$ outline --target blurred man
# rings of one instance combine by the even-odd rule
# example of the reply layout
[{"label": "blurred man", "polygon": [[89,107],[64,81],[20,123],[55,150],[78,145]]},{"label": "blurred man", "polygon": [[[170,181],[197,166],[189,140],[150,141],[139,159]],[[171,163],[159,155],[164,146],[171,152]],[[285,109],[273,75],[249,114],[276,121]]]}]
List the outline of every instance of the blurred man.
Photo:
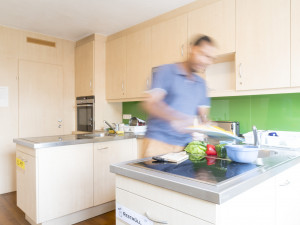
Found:
[{"label": "blurred man", "polygon": [[215,44],[211,38],[207,36],[200,36],[191,44],[189,56],[187,61],[181,63],[171,64],[161,66],[153,73],[152,84],[152,88],[148,92],[149,96],[142,104],[143,108],[149,115],[149,119],[147,125],[147,131],[143,145],[143,151],[144,157],[182,151],[184,147],[192,140],[191,134],[187,133],[184,128],[193,125],[194,116],[199,116],[203,123],[207,122],[207,117],[209,113],[210,104],[210,100],[207,96],[207,87],[204,79],[194,73],[204,73],[208,65],[212,64],[215,58],[216,50]]}]

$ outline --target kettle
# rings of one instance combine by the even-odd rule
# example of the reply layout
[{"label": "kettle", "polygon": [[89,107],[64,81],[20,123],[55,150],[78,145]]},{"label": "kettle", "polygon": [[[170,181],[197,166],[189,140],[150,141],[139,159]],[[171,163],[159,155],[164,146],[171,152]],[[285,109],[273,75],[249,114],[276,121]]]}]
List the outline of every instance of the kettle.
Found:
[{"label": "kettle", "polygon": [[136,117],[132,117],[129,121],[129,126],[142,126],[146,125],[146,122],[145,121],[140,119]]}]

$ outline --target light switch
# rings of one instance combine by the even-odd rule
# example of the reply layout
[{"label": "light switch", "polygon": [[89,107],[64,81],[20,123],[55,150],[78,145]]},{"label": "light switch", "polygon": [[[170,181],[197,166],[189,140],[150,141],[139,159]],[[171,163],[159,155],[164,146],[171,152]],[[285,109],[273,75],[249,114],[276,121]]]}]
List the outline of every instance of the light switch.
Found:
[{"label": "light switch", "polygon": [[131,119],[132,115],[131,117],[131,114],[123,114],[123,119]]}]

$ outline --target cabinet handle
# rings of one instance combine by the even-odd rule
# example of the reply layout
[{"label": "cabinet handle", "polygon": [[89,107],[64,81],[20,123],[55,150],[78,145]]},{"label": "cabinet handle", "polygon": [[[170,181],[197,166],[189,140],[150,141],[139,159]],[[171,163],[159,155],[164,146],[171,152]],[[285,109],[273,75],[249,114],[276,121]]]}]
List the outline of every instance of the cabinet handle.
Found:
[{"label": "cabinet handle", "polygon": [[104,150],[109,148],[107,147],[100,147],[102,148],[97,148],[97,150]]},{"label": "cabinet handle", "polygon": [[239,77],[242,78],[242,63],[240,63],[239,66]]},{"label": "cabinet handle", "polygon": [[146,213],[146,217],[150,220],[156,223],[164,224],[168,224],[168,222],[166,221],[159,220],[151,218],[151,217],[147,211]]},{"label": "cabinet handle", "polygon": [[280,186],[286,186],[290,184],[290,182],[291,181],[287,180],[285,182],[279,185]]},{"label": "cabinet handle", "polygon": [[61,128],[61,124],[60,125],[59,123],[58,128]]},{"label": "cabinet handle", "polygon": [[146,82],[146,86],[148,90],[149,87],[149,77]]},{"label": "cabinet handle", "polygon": [[90,79],[90,88],[92,88],[92,81]]},{"label": "cabinet handle", "polygon": [[124,90],[124,82],[122,80],[122,90]]},{"label": "cabinet handle", "polygon": [[181,54],[183,57],[184,53],[184,44],[182,44],[181,49]]},{"label": "cabinet handle", "polygon": [[25,163],[29,162],[28,161],[21,157],[17,157],[20,159]]},{"label": "cabinet handle", "polygon": [[58,123],[61,123],[62,122],[61,118],[59,121],[58,119]]}]

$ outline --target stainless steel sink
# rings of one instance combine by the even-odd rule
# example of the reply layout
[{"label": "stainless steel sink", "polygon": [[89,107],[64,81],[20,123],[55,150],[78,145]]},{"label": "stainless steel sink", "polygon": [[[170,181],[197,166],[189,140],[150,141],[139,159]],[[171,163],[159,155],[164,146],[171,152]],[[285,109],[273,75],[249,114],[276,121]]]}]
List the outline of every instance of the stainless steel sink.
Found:
[{"label": "stainless steel sink", "polygon": [[258,152],[258,158],[265,158],[275,156],[279,154],[277,151],[272,150],[260,149]]},{"label": "stainless steel sink", "polygon": [[115,135],[116,134],[112,134],[101,132],[98,133],[84,134],[84,136],[91,137],[103,138],[104,137],[110,136],[114,137]]}]

